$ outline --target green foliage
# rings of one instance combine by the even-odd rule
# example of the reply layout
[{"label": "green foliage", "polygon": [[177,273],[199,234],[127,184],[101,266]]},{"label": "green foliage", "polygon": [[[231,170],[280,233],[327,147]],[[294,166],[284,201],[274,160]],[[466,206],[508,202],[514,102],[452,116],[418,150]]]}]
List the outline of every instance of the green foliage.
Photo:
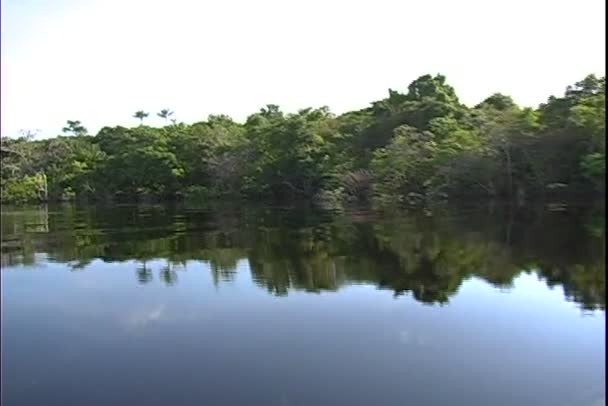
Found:
[{"label": "green foliage", "polygon": [[284,113],[277,105],[268,105],[239,124],[227,116],[217,115],[189,125],[175,122],[170,109],[163,109],[156,115],[174,124],[156,128],[142,124],[149,114],[140,110],[133,115],[142,125],[133,128],[105,127],[90,137],[81,122],[69,120],[63,132],[70,135],[43,140],[2,138],[2,198],[9,201],[14,192],[22,200],[36,200],[36,195],[17,190],[24,179],[43,173],[47,175],[49,200],[121,198],[131,200],[143,198],[170,199],[185,197],[192,199],[240,198],[274,200],[304,200],[337,207],[349,202],[407,201],[408,195],[426,201],[445,194],[459,198],[500,197],[519,201],[550,196],[591,196],[605,191],[605,79],[591,75],[567,89],[563,96],[551,98],[536,109],[519,107],[509,96],[495,93],[471,109],[461,104],[454,90],[442,75],[424,75],[412,82],[405,93],[390,88],[386,98],[374,102],[367,108],[335,116],[326,107],[303,109],[293,114]]},{"label": "green foliage", "polygon": [[376,150],[370,167],[377,179],[377,195],[397,197],[404,196],[409,192],[424,193],[433,175],[433,162],[437,148],[437,144],[434,140],[434,135],[429,132],[422,132],[410,126],[404,125],[394,129],[394,137],[387,147]]},{"label": "green foliage", "polygon": [[166,121],[175,113],[169,109],[162,109],[158,114],[157,112],[157,116],[164,119]]},{"label": "green foliage", "polygon": [[605,190],[606,159],[605,153],[591,153],[583,158],[581,165],[583,172],[584,176],[590,180],[595,186],[598,190],[604,192]]},{"label": "green foliage", "polygon": [[87,129],[82,125],[80,121],[75,120],[77,121],[68,120],[67,123],[66,127],[65,127],[61,130],[65,133],[71,134],[75,136],[79,136],[86,135],[87,133]]},{"label": "green foliage", "polygon": [[22,203],[43,201],[45,198],[44,191],[46,187],[46,177],[42,174],[37,174],[32,176],[25,176],[21,178],[12,178],[3,183],[1,191],[2,195],[1,197],[3,202],[12,203]]},{"label": "green foliage", "polygon": [[179,190],[179,182],[185,171],[171,147],[170,139],[166,133],[149,127],[141,126],[133,129],[125,129],[120,127],[103,129],[96,138],[100,148],[108,157],[103,163],[102,173],[109,176],[101,180],[105,190],[112,190],[130,198],[149,195],[162,196],[172,195],[175,191]]},{"label": "green foliage", "polygon": [[149,116],[149,113],[148,113],[141,110],[134,113],[133,117],[139,119],[141,124],[143,125],[143,120]]}]

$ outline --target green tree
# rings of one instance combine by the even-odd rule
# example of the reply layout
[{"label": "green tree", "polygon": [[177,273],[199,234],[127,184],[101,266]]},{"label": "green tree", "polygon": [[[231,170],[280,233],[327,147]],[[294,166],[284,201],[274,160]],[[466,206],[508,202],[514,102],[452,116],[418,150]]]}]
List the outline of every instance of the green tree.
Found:
[{"label": "green tree", "polygon": [[521,108],[508,95],[494,93],[471,109],[460,102],[454,89],[443,75],[423,75],[411,82],[405,91],[389,89],[387,97],[372,102],[369,107],[335,116],[326,107],[301,109],[295,113],[285,113],[276,105],[267,105],[241,124],[224,115],[214,115],[193,124],[177,123],[168,108],[156,114],[173,125],[155,128],[142,125],[148,113],[139,111],[133,116],[141,121],[138,127],[104,127],[94,136],[89,136],[80,122],[69,120],[63,131],[71,137],[60,136],[48,139],[38,139],[26,133],[17,138],[1,138],[2,167],[0,173],[3,201],[26,198],[35,200],[35,193],[24,192],[20,186],[33,184],[32,179],[39,175],[46,175],[48,198],[54,200],[123,198],[128,200],[144,198],[164,199],[197,198],[210,202],[218,198],[232,199],[306,201],[312,204],[338,208],[351,203],[374,203],[392,195],[399,201],[412,201],[411,197],[429,203],[436,198],[507,198],[522,204],[533,199],[559,200],[602,196],[605,192],[605,77],[588,76],[566,89],[563,95],[552,96],[537,108]]},{"label": "green tree", "polygon": [[174,113],[174,112],[168,109],[163,109],[156,115],[161,118],[162,118],[167,122]]},{"label": "green tree", "polygon": [[147,113],[143,111],[139,110],[141,111],[134,112],[136,113],[132,116],[140,120],[140,124],[143,125],[143,120],[149,116],[149,113]]},{"label": "green tree", "polygon": [[68,120],[67,123],[66,127],[63,128],[62,131],[67,134],[71,134],[75,136],[82,136],[86,135],[88,131],[87,131],[86,127],[83,126],[80,121],[75,120],[77,121]]}]

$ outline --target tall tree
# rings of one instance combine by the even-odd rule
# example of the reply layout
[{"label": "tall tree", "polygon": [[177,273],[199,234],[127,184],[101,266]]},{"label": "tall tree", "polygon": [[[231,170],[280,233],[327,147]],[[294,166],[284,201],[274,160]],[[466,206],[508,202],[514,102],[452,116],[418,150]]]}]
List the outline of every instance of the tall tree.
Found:
[{"label": "tall tree", "polygon": [[87,131],[86,127],[84,127],[80,121],[76,120],[67,120],[67,125],[61,130],[66,134],[70,133],[75,136],[77,136],[86,135],[88,131]]},{"label": "tall tree", "polygon": [[143,120],[150,115],[146,112],[139,110],[141,111],[137,111],[133,116],[135,118],[139,119],[140,121],[140,125],[143,125]]},{"label": "tall tree", "polygon": [[157,112],[157,116],[164,119],[166,123],[168,121],[170,117],[175,113],[169,109],[162,109],[158,114]]}]

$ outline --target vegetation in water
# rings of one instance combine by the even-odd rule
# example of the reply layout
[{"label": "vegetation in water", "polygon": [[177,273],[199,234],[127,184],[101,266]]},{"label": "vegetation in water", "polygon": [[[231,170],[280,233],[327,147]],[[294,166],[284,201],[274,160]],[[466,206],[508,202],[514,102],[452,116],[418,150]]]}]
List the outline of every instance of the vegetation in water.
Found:
[{"label": "vegetation in water", "polygon": [[605,79],[590,75],[567,89],[563,96],[550,98],[537,108],[522,108],[506,95],[494,94],[475,107],[464,106],[443,75],[425,75],[412,82],[404,93],[390,89],[387,98],[371,103],[370,107],[336,116],[326,108],[308,108],[288,115],[275,105],[269,105],[239,123],[224,115],[209,116],[207,120],[189,125],[175,121],[169,108],[156,113],[167,123],[160,129],[145,124],[150,113],[138,110],[134,115],[140,125],[132,128],[104,127],[93,137],[79,121],[68,121],[62,136],[41,140],[30,137],[2,138],[1,198],[3,202],[86,200],[130,201],[156,199],[195,199],[202,201],[220,198],[246,198],[250,200],[304,200],[327,206],[338,206],[351,202],[400,203],[419,204],[449,198],[507,198],[519,201],[555,196],[564,197],[602,195],[605,189]]}]

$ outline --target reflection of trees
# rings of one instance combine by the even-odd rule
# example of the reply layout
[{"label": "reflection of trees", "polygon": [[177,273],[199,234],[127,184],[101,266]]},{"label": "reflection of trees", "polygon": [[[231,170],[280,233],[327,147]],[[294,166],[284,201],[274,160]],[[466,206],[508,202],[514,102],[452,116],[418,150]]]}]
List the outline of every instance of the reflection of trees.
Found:
[{"label": "reflection of trees", "polygon": [[168,261],[160,271],[159,280],[171,286],[177,282],[176,265],[196,260],[208,263],[216,284],[234,280],[239,260],[248,259],[253,281],[275,295],[287,295],[293,288],[313,292],[336,290],[348,283],[370,283],[398,294],[410,293],[416,300],[427,303],[446,303],[467,277],[479,277],[496,286],[508,287],[522,270],[534,268],[549,285],[561,284],[568,298],[587,308],[605,308],[605,235],[603,211],[591,215],[584,211],[571,213],[480,211],[458,216],[440,215],[433,217],[418,216],[375,218],[348,214],[332,217],[285,212],[240,216],[193,212],[177,213],[168,208],[125,208],[106,210],[80,210],[67,207],[48,213],[49,234],[29,233],[22,225],[40,216],[27,214],[3,215],[2,228],[3,233],[2,266],[35,262],[35,253],[46,252],[51,260],[67,263],[74,268],[82,268],[95,258],[107,261],[135,260],[144,265],[136,269],[137,280],[149,284],[153,276],[146,263],[156,258]]},{"label": "reflection of trees", "polygon": [[137,273],[137,277],[140,284],[146,284],[152,281],[153,277],[152,271],[148,268],[145,259],[142,263],[141,266],[137,267],[136,271]]},{"label": "reflection of trees", "polygon": [[562,286],[565,294],[567,298],[581,304],[583,308],[588,310],[597,309],[605,309],[606,290],[605,279],[605,263],[596,262],[588,265],[576,264],[563,268],[550,265],[541,266],[539,273],[546,281],[549,286]]},{"label": "reflection of trees", "polygon": [[260,285],[265,286],[269,292],[279,295],[285,295],[290,287],[316,292],[323,290],[335,290],[344,282],[345,274],[340,256],[336,250],[339,241],[334,240],[334,231],[327,225],[321,225],[317,227],[309,227],[293,230],[280,228],[256,230],[255,242],[249,260],[253,279]]},{"label": "reflection of trees", "polygon": [[173,269],[166,267],[160,270],[160,277],[167,286],[171,286],[177,283],[177,278],[178,280],[177,274]]},{"label": "reflection of trees", "polygon": [[229,282],[234,280],[237,268],[238,261],[246,257],[246,253],[243,249],[221,248],[214,249],[206,249],[201,251],[200,255],[201,259],[204,259],[209,262],[214,284],[217,285],[221,282]]}]

